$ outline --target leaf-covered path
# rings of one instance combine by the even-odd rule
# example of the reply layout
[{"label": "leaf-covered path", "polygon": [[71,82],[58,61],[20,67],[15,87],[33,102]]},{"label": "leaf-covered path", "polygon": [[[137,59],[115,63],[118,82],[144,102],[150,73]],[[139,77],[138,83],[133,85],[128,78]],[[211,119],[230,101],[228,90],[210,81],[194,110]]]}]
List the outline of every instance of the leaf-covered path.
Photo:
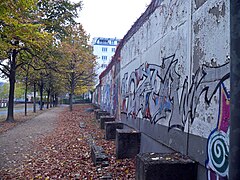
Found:
[{"label": "leaf-covered path", "polygon": [[5,169],[9,167],[13,167],[18,166],[19,162],[20,162],[25,159],[27,155],[31,153],[33,149],[33,145],[32,142],[41,137],[51,132],[57,125],[58,113],[62,111],[64,109],[60,108],[56,108],[41,114],[33,119],[19,124],[13,128],[1,134],[0,135],[0,165],[1,169]]},{"label": "leaf-covered path", "polygon": [[[71,113],[67,108],[63,109],[61,108],[54,109],[45,113],[10,130],[0,135],[0,157],[1,166],[0,173],[0,179],[46,179],[102,179],[100,178],[107,175],[115,179],[134,179],[135,169],[134,160],[127,159],[123,160],[116,160],[115,153],[115,146],[114,141],[106,141],[104,138],[104,131],[100,130],[93,113],[85,111],[92,106],[89,105],[76,105]],[[94,166],[91,159],[90,147],[88,143],[88,137],[92,137],[95,143],[103,147],[109,159],[109,166],[105,167],[98,166]],[[86,127],[82,128],[78,127],[80,123],[84,123]]]}]

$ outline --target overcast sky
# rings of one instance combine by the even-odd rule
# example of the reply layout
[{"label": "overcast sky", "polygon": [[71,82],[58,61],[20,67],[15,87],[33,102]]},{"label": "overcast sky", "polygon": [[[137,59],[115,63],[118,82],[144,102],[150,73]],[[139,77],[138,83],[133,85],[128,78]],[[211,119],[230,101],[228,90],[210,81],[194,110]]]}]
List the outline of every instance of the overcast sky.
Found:
[{"label": "overcast sky", "polygon": [[[83,8],[80,13],[80,17],[78,21],[82,23],[87,33],[91,35],[91,39],[94,37],[116,37],[122,39],[123,37],[142,13],[146,10],[146,6],[150,4],[151,0],[83,0]],[[78,0],[71,0],[75,2]]]}]

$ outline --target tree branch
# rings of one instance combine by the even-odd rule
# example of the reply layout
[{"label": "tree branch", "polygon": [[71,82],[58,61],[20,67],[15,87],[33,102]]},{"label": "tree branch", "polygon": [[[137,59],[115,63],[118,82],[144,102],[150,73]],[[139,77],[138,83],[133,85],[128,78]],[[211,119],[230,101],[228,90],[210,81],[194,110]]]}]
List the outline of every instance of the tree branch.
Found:
[{"label": "tree branch", "polygon": [[1,72],[9,78],[10,76],[10,74],[1,69],[0,70]]},{"label": "tree branch", "polygon": [[10,70],[8,66],[1,63],[0,62],[0,66],[1,66],[7,70],[9,73],[10,71]]}]

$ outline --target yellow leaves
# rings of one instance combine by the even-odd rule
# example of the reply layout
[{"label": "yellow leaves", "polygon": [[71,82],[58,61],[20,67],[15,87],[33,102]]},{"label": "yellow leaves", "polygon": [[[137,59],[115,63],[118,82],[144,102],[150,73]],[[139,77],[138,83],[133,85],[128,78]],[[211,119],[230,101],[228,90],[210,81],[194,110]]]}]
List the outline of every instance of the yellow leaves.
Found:
[{"label": "yellow leaves", "polygon": [[2,0],[0,3],[0,19],[7,24],[13,21],[19,21],[23,23],[26,19],[30,19],[28,17],[28,13],[32,10],[36,9],[36,5],[37,1],[35,0],[23,0],[19,1],[9,0]]},{"label": "yellow leaves", "polygon": [[[37,48],[38,49],[47,47],[52,41],[52,34],[48,34],[47,32],[42,31],[43,27],[43,24],[35,23],[38,18],[36,12],[35,14],[33,10],[37,8],[37,0],[23,0],[19,1],[9,0],[2,0],[0,3],[0,21],[3,26],[0,33],[2,38],[1,39],[1,44],[5,43],[5,45],[0,47],[2,51],[8,50],[14,44],[8,43],[14,40],[21,42],[21,46]],[[12,47],[16,49],[16,44]],[[11,44],[7,46],[6,44]]]},{"label": "yellow leaves", "polygon": [[35,9],[35,6],[37,1],[35,0],[23,0],[21,1],[17,1],[17,4],[15,0],[15,2],[17,7],[20,9],[25,11],[29,9]]},{"label": "yellow leaves", "polygon": [[42,179],[43,178],[40,174],[36,176],[35,175],[35,179]]},{"label": "yellow leaves", "polygon": [[75,89],[75,93],[76,95],[80,95],[87,92],[88,90],[89,89],[85,86],[79,86]]}]

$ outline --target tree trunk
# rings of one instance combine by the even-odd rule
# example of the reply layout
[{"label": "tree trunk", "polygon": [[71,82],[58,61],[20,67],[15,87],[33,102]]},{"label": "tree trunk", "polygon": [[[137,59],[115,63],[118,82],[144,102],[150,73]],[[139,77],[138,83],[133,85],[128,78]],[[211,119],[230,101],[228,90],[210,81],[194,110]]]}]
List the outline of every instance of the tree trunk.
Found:
[{"label": "tree trunk", "polygon": [[69,97],[69,107],[71,112],[73,108],[72,109],[73,104],[73,100],[74,88],[74,82],[75,84],[74,79],[74,75],[75,75],[73,71],[71,74],[71,78],[70,82],[71,86]]},{"label": "tree trunk", "polygon": [[57,107],[58,103],[58,97],[56,93],[54,99],[55,97],[55,107]]},{"label": "tree trunk", "polygon": [[27,72],[26,73],[25,86],[25,116],[27,116],[27,97],[28,83],[28,79],[29,69],[29,65],[28,65],[26,70]]},{"label": "tree trunk", "polygon": [[48,89],[47,94],[47,109],[49,109],[50,97],[50,91]]},{"label": "tree trunk", "polygon": [[34,93],[33,106],[33,112],[36,113],[36,83],[34,81]]},{"label": "tree trunk", "polygon": [[54,107],[53,106],[53,102],[52,95],[50,95],[50,108]]},{"label": "tree trunk", "polygon": [[69,95],[69,106],[71,112],[72,110],[73,103],[72,100],[73,98],[71,92]]},{"label": "tree trunk", "polygon": [[92,102],[93,100],[93,93],[94,92],[90,91],[90,97],[91,95],[90,99],[90,103],[94,103]]},{"label": "tree trunk", "polygon": [[55,107],[55,102],[54,95],[51,95],[52,103],[52,107]]},{"label": "tree trunk", "polygon": [[8,109],[8,113],[6,121],[9,122],[14,122],[14,94],[15,84],[15,80],[10,78],[9,79],[10,83],[9,94]]},{"label": "tree trunk", "polygon": [[[41,76],[41,82],[40,82],[40,110],[43,110],[43,80]],[[42,75],[41,75],[42,76]]]},{"label": "tree trunk", "polygon": [[27,116],[27,90],[28,86],[27,85],[28,81],[28,77],[26,77],[25,86],[25,116]]},{"label": "tree trunk", "polygon": [[14,94],[15,84],[16,68],[16,61],[17,51],[15,50],[13,50],[11,57],[10,65],[10,69],[9,82],[10,82],[9,95],[8,108],[8,112],[6,121],[9,122],[14,122]]}]

